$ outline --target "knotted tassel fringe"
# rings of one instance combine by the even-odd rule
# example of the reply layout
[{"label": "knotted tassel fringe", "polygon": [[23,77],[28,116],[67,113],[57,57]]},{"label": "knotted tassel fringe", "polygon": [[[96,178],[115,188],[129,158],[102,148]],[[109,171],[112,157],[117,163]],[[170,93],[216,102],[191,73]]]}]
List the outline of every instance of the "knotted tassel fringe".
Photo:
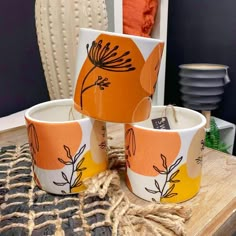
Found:
[{"label": "knotted tassel fringe", "polygon": [[[117,170],[108,170],[103,172],[92,178],[86,180],[84,183],[87,187],[86,194],[97,195],[101,198],[103,198],[108,195],[111,203],[111,207],[107,212],[105,216],[105,225],[108,225],[112,227],[112,235],[115,236],[119,235],[128,236],[136,236],[134,235],[145,236],[153,235],[158,236],[168,236],[175,235],[182,236],[186,235],[185,226],[185,222],[191,217],[191,209],[186,206],[175,204],[171,204],[149,203],[144,207],[132,203],[121,189],[120,186],[120,178]],[[116,147],[109,147],[108,151],[110,162],[110,168],[124,167],[125,163],[124,152],[122,148]]]}]

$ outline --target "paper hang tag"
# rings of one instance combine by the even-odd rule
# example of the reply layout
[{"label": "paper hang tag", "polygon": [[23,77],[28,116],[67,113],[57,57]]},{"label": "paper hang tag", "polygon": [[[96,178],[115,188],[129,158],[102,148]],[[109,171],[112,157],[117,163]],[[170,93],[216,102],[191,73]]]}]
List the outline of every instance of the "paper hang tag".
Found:
[{"label": "paper hang tag", "polygon": [[167,117],[162,117],[160,118],[152,119],[153,128],[156,129],[170,129],[170,127]]}]

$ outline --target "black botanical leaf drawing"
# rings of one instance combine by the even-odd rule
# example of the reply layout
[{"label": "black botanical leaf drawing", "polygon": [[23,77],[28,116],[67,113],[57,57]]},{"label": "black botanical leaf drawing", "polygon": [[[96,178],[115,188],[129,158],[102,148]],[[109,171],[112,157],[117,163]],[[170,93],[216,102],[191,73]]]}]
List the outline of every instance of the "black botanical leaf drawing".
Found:
[{"label": "black botanical leaf drawing", "polygon": [[71,165],[73,163],[70,161],[64,161],[63,159],[59,158],[58,159],[59,161],[65,165]]},{"label": "black botanical leaf drawing", "polygon": [[54,185],[55,184],[58,186],[63,186],[67,184],[67,182],[59,183],[55,183],[54,181]]},{"label": "black botanical leaf drawing", "polygon": [[81,172],[85,170],[87,168],[85,167],[81,167],[85,159],[84,157],[77,163],[76,167],[76,171],[81,171]]},{"label": "black botanical leaf drawing", "polygon": [[[168,198],[171,193],[174,194],[172,192],[175,186],[175,184],[172,184],[167,190],[163,196],[163,198]],[[177,194],[175,193],[174,193],[175,195]]]},{"label": "black botanical leaf drawing", "polygon": [[181,181],[180,180],[174,179],[176,177],[180,170],[175,171],[173,174],[172,173],[169,179],[169,182],[173,183],[177,183]]},{"label": "black botanical leaf drawing", "polygon": [[165,174],[166,172],[159,169],[158,167],[154,166],[153,167],[157,172],[161,174]]},{"label": "black botanical leaf drawing", "polygon": [[169,198],[173,197],[177,195],[177,193],[169,193],[169,194],[164,196],[164,198]]},{"label": "black botanical leaf drawing", "polygon": [[167,169],[166,157],[165,156],[161,154],[162,164],[165,169]]},{"label": "black botanical leaf drawing", "polygon": [[156,188],[157,188],[158,192],[162,191],[160,190],[160,186],[157,180],[154,180]]},{"label": "black botanical leaf drawing", "polygon": [[202,156],[198,156],[195,160],[197,164],[200,164],[201,166],[202,162]]},{"label": "black botanical leaf drawing", "polygon": [[[154,183],[156,189],[150,189],[145,187],[145,190],[150,193],[153,194],[160,194],[160,199],[173,197],[177,195],[177,193],[173,192],[175,187],[175,184],[181,181],[177,179],[175,179],[179,173],[180,171],[181,170],[177,170],[172,173],[171,173],[181,162],[183,158],[183,156],[179,157],[168,169],[167,163],[167,159],[162,153],[160,156],[162,161],[162,165],[163,169],[158,168],[157,166],[153,165],[153,169],[160,174],[165,176],[165,180],[161,187],[160,183],[156,180],[155,178]],[[167,183],[169,183],[168,189],[167,187]]]},{"label": "black botanical leaf drawing", "polygon": [[170,172],[177,166],[179,165],[183,158],[183,156],[182,156],[179,158],[170,166],[169,171]]},{"label": "black botanical leaf drawing", "polygon": [[130,53],[130,51],[122,52],[124,53],[119,54],[120,49],[118,45],[111,47],[111,43],[110,42],[106,43],[103,47],[103,40],[99,40],[98,42],[94,41],[92,43],[90,48],[89,44],[86,45],[87,53],[88,57],[93,66],[87,73],[83,79],[80,94],[80,102],[81,110],[83,110],[83,96],[84,92],[91,88],[95,86],[98,86],[100,90],[104,90],[105,88],[109,87],[110,83],[108,78],[100,76],[97,77],[96,81],[89,85],[85,85],[88,78],[91,73],[94,69],[98,68],[109,71],[116,72],[124,72],[131,71],[135,70],[135,66],[134,68],[131,63],[131,58],[127,58],[127,57]]},{"label": "black botanical leaf drawing", "polygon": [[61,172],[63,178],[68,184],[69,182],[69,181],[65,173],[63,172]]},{"label": "black botanical leaf drawing", "polygon": [[[83,166],[83,164],[85,159],[83,156],[80,161],[76,162],[83,153],[86,147],[86,144],[84,144],[80,149],[74,156],[74,158],[71,154],[70,148],[68,146],[64,145],[64,149],[66,152],[69,161],[66,161],[60,158],[57,160],[65,165],[71,165],[71,172],[70,176],[67,176],[63,171],[61,172],[62,178],[63,179],[62,182],[59,182],[53,181],[54,184],[58,186],[63,186],[68,185],[69,189],[69,193],[71,193],[73,189],[82,185],[82,183],[81,179],[83,171],[87,169],[87,168]],[[61,192],[62,194],[66,193],[63,189]]]},{"label": "black botanical leaf drawing", "polygon": [[77,187],[79,187],[82,183],[80,180],[82,176],[82,172],[80,172],[78,176],[76,178],[72,186],[72,188]]},{"label": "black botanical leaf drawing", "polygon": [[[203,160],[201,155],[199,156],[195,159],[196,163],[201,165]],[[201,152],[204,150],[205,144],[204,140],[201,140]]]},{"label": "black botanical leaf drawing", "polygon": [[99,145],[100,148],[102,149],[106,149],[107,148],[107,144],[106,141],[102,141]]},{"label": "black botanical leaf drawing", "polygon": [[155,194],[160,192],[157,190],[153,190],[145,188],[148,192],[154,194]]},{"label": "black botanical leaf drawing", "polygon": [[29,144],[30,148],[33,161],[34,164],[36,164],[36,160],[35,156],[38,151],[39,153],[39,142],[38,137],[35,126],[32,123],[28,125],[27,129],[29,140]]},{"label": "black botanical leaf drawing", "polygon": [[130,129],[127,129],[125,133],[125,137],[127,141],[126,142],[126,148],[125,146],[126,156],[125,154],[126,161],[129,167],[130,167],[130,164],[128,160],[128,157],[134,156],[136,152],[136,145],[135,134],[133,128],[128,128]]},{"label": "black botanical leaf drawing", "polygon": [[64,147],[64,148],[67,154],[67,156],[71,161],[72,159],[72,155],[71,155],[69,147],[68,148],[65,144]]},{"label": "black botanical leaf drawing", "polygon": [[102,131],[102,135],[103,141],[101,141],[101,143],[99,145],[100,148],[103,149],[107,149],[106,134],[107,136],[106,126],[104,125],[103,124],[101,129]]},{"label": "black botanical leaf drawing", "polygon": [[80,149],[78,153],[77,152],[74,158],[74,163],[77,162],[78,159],[84,151],[86,147],[86,144],[84,144]]},{"label": "black botanical leaf drawing", "polygon": [[203,151],[205,146],[205,142],[202,138],[201,143],[201,151]]}]

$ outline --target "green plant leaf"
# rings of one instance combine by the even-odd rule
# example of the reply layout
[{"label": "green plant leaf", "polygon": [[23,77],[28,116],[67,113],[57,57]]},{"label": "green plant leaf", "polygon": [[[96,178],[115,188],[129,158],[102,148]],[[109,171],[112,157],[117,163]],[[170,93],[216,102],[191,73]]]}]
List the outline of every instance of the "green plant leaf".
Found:
[{"label": "green plant leaf", "polygon": [[220,136],[220,132],[215,120],[212,116],[211,118],[210,123],[210,130],[206,133],[205,142],[205,146],[213,149],[218,150],[223,152],[228,153],[228,148],[229,150],[230,146],[227,146],[225,143],[221,142]]}]

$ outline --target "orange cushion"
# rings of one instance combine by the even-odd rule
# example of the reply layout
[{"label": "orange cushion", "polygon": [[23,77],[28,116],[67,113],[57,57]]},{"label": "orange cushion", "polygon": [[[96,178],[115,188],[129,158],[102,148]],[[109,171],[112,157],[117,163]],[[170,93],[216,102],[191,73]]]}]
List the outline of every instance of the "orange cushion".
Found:
[{"label": "orange cushion", "polygon": [[150,37],[151,32],[155,21],[155,18],[158,7],[159,0],[123,0],[123,33],[128,34],[142,36],[146,37]]}]

